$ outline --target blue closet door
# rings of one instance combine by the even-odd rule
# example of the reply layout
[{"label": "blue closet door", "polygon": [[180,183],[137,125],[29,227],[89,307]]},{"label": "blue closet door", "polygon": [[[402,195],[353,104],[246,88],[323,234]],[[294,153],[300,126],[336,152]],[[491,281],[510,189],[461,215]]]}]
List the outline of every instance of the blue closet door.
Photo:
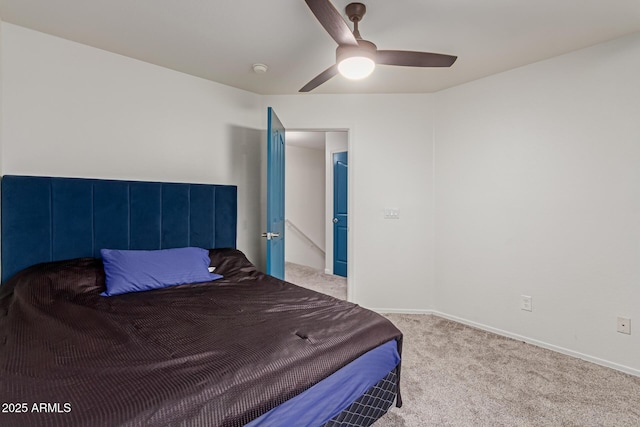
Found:
[{"label": "blue closet door", "polygon": [[335,275],[347,277],[347,248],[348,214],[348,152],[333,153],[334,196],[334,211],[333,224],[334,246],[334,252],[333,271]]}]

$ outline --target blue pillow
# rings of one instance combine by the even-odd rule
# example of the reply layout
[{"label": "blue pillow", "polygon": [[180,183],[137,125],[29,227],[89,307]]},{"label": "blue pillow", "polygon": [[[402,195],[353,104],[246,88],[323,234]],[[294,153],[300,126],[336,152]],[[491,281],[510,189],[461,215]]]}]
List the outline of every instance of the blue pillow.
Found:
[{"label": "blue pillow", "polygon": [[100,251],[103,259],[105,275],[106,289],[101,295],[106,296],[112,296],[132,292],[144,291],[183,284],[213,281],[222,277],[221,275],[210,273],[208,269],[210,260],[207,250],[193,247],[147,251],[137,250],[118,250],[104,249]]}]

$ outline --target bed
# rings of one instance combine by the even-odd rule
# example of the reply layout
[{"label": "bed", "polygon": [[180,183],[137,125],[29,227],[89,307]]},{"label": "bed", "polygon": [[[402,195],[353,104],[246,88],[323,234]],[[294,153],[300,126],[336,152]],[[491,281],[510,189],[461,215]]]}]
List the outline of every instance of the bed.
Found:
[{"label": "bed", "polygon": [[[120,426],[173,425],[206,426],[368,426],[384,415],[392,404],[401,405],[399,390],[402,334],[389,320],[358,306],[264,275],[236,248],[237,187],[231,186],[15,176],[2,178],[2,280],[0,300],[0,425]],[[100,257],[100,249],[155,250],[184,247],[208,248],[208,264],[223,277],[218,280],[105,297],[105,263]]]}]

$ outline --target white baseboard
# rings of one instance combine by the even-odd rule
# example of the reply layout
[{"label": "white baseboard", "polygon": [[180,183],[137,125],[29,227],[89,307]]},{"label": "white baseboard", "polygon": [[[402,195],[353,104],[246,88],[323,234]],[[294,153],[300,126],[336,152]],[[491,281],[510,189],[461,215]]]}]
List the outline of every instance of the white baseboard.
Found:
[{"label": "white baseboard", "polygon": [[541,341],[493,327],[448,314],[433,310],[405,309],[370,309],[379,313],[408,314],[429,314],[434,315],[479,329],[483,330],[507,337],[533,345],[593,363],[629,374],[640,377],[640,370],[613,362],[568,349]]},{"label": "white baseboard", "polygon": [[386,313],[391,314],[435,314],[433,310],[427,309],[402,309],[380,308],[373,308],[365,307],[371,310],[382,314]]}]

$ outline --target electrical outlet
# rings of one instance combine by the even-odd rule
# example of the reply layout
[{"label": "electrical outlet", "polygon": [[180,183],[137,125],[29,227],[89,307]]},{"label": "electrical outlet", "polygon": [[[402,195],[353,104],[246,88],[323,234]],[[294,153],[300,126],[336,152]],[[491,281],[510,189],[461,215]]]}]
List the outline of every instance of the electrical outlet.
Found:
[{"label": "electrical outlet", "polygon": [[617,332],[625,334],[630,334],[630,318],[617,317]]},{"label": "electrical outlet", "polygon": [[528,311],[532,311],[532,298],[531,296],[521,295],[521,310]]}]

